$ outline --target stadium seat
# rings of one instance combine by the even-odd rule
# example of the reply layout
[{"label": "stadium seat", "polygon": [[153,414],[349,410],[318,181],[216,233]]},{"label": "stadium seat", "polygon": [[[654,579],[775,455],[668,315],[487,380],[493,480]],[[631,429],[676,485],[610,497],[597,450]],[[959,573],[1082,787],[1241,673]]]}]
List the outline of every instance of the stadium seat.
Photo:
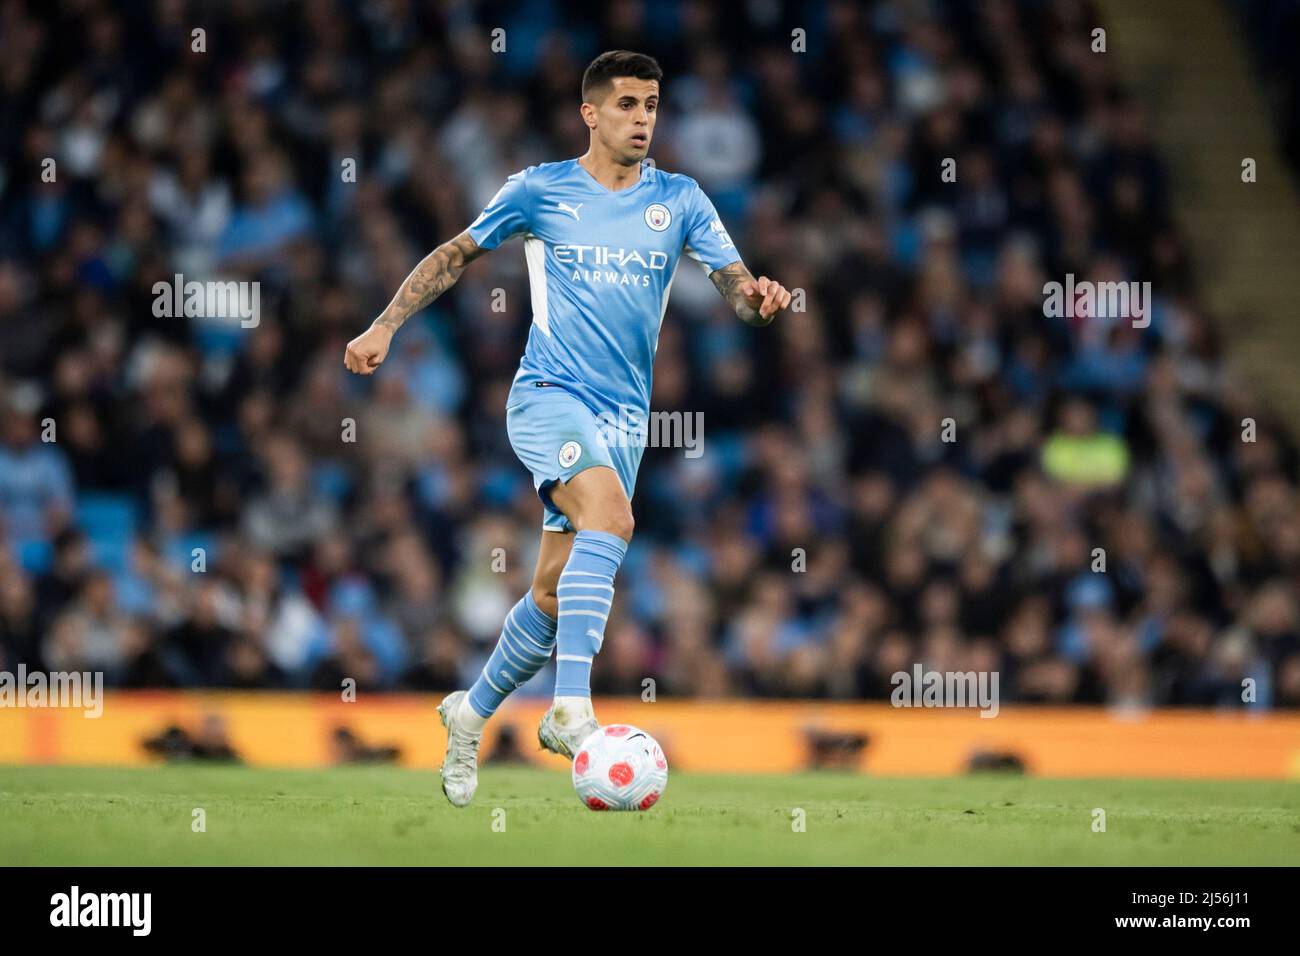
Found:
[{"label": "stadium seat", "polygon": [[131,543],[138,523],[138,509],[133,498],[126,494],[96,493],[79,496],[76,508],[76,523],[90,540],[95,564],[113,573],[120,572],[128,566]]}]

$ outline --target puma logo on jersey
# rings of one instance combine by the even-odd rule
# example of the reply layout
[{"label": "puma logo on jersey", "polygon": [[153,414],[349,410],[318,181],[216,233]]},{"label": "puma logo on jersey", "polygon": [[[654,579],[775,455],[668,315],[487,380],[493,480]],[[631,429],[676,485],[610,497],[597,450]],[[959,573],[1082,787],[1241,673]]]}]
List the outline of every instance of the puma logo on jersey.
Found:
[{"label": "puma logo on jersey", "polygon": [[579,210],[584,203],[580,203],[576,206],[571,206],[563,202],[557,202],[556,207],[560,210],[570,213],[574,218],[576,220],[580,221],[579,214]]}]

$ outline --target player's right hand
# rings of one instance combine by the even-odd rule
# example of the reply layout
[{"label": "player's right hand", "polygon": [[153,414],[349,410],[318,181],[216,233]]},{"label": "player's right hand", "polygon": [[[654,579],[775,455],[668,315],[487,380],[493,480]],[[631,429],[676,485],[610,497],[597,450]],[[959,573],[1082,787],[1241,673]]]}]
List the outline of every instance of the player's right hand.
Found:
[{"label": "player's right hand", "polygon": [[371,375],[384,360],[389,350],[393,333],[390,329],[377,325],[371,327],[348,343],[345,353],[345,365],[351,372],[363,375]]}]

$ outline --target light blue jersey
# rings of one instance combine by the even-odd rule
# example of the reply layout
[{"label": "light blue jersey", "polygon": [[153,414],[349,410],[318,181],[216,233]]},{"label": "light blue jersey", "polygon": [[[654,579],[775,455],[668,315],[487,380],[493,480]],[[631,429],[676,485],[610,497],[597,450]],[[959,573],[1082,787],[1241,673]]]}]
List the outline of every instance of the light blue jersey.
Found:
[{"label": "light blue jersey", "polygon": [[693,179],[641,163],[639,183],[616,192],[604,188],[575,160],[533,166],[511,176],[469,229],[470,235],[482,249],[492,249],[513,236],[523,236],[531,290],[533,322],[508,404],[515,404],[541,381],[558,386],[578,397],[600,420],[621,421],[620,414],[637,414],[643,422],[649,410],[653,361],[671,284],[683,252],[709,273],[741,259],[710,201]]}]

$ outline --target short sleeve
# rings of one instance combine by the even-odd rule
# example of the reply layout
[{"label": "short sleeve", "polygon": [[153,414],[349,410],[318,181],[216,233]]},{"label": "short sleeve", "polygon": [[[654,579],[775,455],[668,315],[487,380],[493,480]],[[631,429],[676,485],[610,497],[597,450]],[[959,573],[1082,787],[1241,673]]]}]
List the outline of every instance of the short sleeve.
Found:
[{"label": "short sleeve", "polygon": [[713,204],[696,183],[688,205],[689,213],[685,244],[685,253],[698,262],[707,274],[740,260],[740,256]]},{"label": "short sleeve", "polygon": [[492,250],[511,237],[527,232],[530,227],[530,206],[525,180],[527,170],[512,174],[468,229],[470,236],[481,249]]}]

